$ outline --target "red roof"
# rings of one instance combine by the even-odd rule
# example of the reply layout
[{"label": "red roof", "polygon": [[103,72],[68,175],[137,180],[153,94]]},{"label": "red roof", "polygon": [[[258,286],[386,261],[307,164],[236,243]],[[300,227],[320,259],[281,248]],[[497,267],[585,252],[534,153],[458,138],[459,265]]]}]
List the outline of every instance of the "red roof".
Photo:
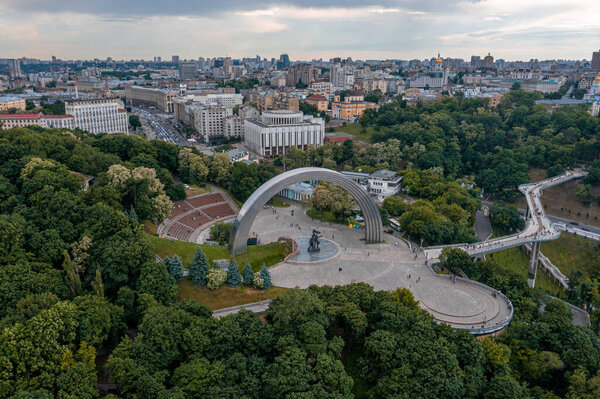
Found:
[{"label": "red roof", "polygon": [[44,113],[38,113],[36,114],[4,114],[0,115],[0,119],[38,119],[42,117]]},{"label": "red roof", "polygon": [[307,96],[306,100],[321,101],[329,101],[324,96],[318,95],[312,95],[308,97]]},{"label": "red roof", "polygon": [[119,107],[118,112],[119,113],[126,113],[127,111],[123,109],[120,109]]},{"label": "red roof", "polygon": [[44,118],[56,119],[67,118],[75,118],[71,115],[67,114],[63,115],[44,115]]}]

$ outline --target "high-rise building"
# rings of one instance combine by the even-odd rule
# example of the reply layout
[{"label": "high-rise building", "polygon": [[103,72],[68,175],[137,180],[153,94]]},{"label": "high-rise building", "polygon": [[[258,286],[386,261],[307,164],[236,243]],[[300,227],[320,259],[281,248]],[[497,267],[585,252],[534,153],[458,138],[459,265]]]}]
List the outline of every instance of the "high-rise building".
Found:
[{"label": "high-rise building", "polygon": [[598,51],[593,53],[591,65],[591,69],[594,70],[600,70],[600,50]]},{"label": "high-rise building", "polygon": [[9,73],[11,78],[18,78],[22,77],[21,67],[20,63],[18,59],[12,59],[10,60],[9,61]]},{"label": "high-rise building", "polygon": [[289,55],[287,54],[281,54],[278,62],[277,63],[277,69],[282,69],[287,68],[290,66],[290,62]]},{"label": "high-rise building", "polygon": [[478,68],[483,66],[483,62],[479,56],[473,56],[471,57],[470,66],[473,68]]},{"label": "high-rise building", "polygon": [[163,61],[162,60],[161,56],[154,56],[154,61],[155,63],[159,63]]},{"label": "high-rise building", "polygon": [[334,88],[349,88],[353,87],[355,78],[355,67],[351,65],[332,64],[330,68],[330,80]]},{"label": "high-rise building", "polygon": [[56,55],[55,57],[53,54],[52,59],[52,63],[56,63],[57,61]]},{"label": "high-rise building", "polygon": [[278,110],[274,111],[267,111],[263,113],[260,120],[244,120],[244,142],[246,146],[261,156],[266,157],[285,154],[287,149],[291,147],[299,148],[304,150],[311,146],[319,147],[323,145],[325,129],[325,124],[323,119],[305,115],[300,111]]},{"label": "high-rise building", "polygon": [[488,55],[484,57],[483,62],[483,67],[488,68],[493,68],[494,66],[494,57],[490,55],[492,54],[490,53],[488,53]]},{"label": "high-rise building", "polygon": [[119,99],[115,98],[99,98],[97,99],[78,99],[65,101],[65,114],[74,116],[74,127],[96,134],[101,133],[128,133],[128,118],[127,113]]},{"label": "high-rise building", "polygon": [[171,62],[174,63],[178,64],[180,59],[181,58],[177,55],[173,55],[172,58]]},{"label": "high-rise building", "polygon": [[189,79],[193,79],[197,73],[198,71],[198,63],[195,61],[186,61],[179,63],[179,75],[181,80]]},{"label": "high-rise building", "polygon": [[308,64],[297,64],[288,68],[288,73],[286,81],[286,86],[296,86],[298,83],[309,84],[317,80],[320,71],[319,68],[312,66]]}]

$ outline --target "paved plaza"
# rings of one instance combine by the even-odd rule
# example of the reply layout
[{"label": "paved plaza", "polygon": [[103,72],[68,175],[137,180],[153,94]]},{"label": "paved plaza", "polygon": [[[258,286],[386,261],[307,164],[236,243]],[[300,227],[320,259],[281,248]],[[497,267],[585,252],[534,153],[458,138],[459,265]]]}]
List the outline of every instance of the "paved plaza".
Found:
[{"label": "paved plaza", "polygon": [[444,322],[456,328],[468,329],[472,328],[493,327],[507,320],[511,313],[510,305],[503,296],[492,289],[474,282],[458,279],[453,282],[450,276],[434,274],[426,264],[423,253],[413,253],[403,241],[390,235],[384,235],[385,243],[364,244],[364,230],[354,230],[344,226],[318,221],[308,217],[300,206],[296,204],[288,208],[267,208],[260,211],[254,222],[250,231],[257,233],[261,244],[272,242],[283,236],[295,238],[310,236],[313,228],[320,231],[324,238],[335,242],[340,248],[339,254],[330,260],[313,263],[284,262],[270,268],[273,284],[278,286],[292,288],[296,287],[305,288],[311,285],[342,285],[357,282],[365,282],[371,285],[377,290],[394,290],[399,287],[409,288],[422,308],[432,314],[436,320]]}]

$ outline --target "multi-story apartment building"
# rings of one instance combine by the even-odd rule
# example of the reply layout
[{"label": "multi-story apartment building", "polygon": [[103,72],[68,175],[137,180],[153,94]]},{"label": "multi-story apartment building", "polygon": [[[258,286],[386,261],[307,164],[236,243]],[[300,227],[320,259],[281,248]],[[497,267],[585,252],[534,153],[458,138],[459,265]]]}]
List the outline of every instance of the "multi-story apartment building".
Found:
[{"label": "multi-story apartment building", "polygon": [[328,81],[316,81],[318,82],[313,82],[309,84],[309,89],[312,94],[327,96],[331,95],[333,92],[333,83]]},{"label": "multi-story apartment building", "polygon": [[22,110],[26,110],[26,103],[24,99],[18,97],[10,96],[2,96],[4,97],[0,97],[0,111],[5,111],[14,108]]},{"label": "multi-story apartment building", "polygon": [[305,84],[309,84],[317,80],[320,70],[319,68],[306,64],[296,64],[288,68],[288,74],[286,80],[286,86],[295,86],[300,83]]},{"label": "multi-story apartment building", "polygon": [[194,78],[198,71],[198,62],[194,61],[187,61],[183,62],[179,62],[179,76],[181,80],[192,79]]},{"label": "multi-story apartment building", "polygon": [[74,129],[74,117],[71,115],[45,115],[41,112],[36,114],[0,114],[0,124],[2,129],[5,130],[10,129],[15,127],[36,126],[47,128],[57,128]]},{"label": "multi-story apartment building", "polygon": [[274,111],[268,111],[263,113],[260,120],[245,120],[244,125],[244,142],[247,147],[262,157],[268,157],[280,155],[284,155],[289,147],[296,147],[304,150],[310,146],[314,146],[318,147],[323,145],[325,130],[325,124],[323,119],[305,115],[300,111],[276,110]]},{"label": "multi-story apartment building", "polygon": [[244,138],[244,119],[238,116],[230,116],[225,118],[224,125],[224,138],[230,138],[234,137],[239,138]]},{"label": "multi-story apartment building", "polygon": [[173,112],[173,98],[177,93],[170,89],[164,89],[136,86],[132,86],[125,89],[125,95],[128,103],[132,105],[137,105],[141,104],[149,106],[153,106],[165,112]]},{"label": "multi-story apartment building", "polygon": [[591,69],[597,71],[595,70],[600,71],[600,50],[596,52],[593,52],[591,64]]},{"label": "multi-story apartment building", "polygon": [[330,72],[330,80],[334,88],[349,88],[353,87],[355,78],[355,67],[351,65],[343,65],[338,63],[331,65]]},{"label": "multi-story apartment building", "polygon": [[18,59],[13,59],[9,60],[9,74],[11,78],[19,78],[23,76],[20,63]]},{"label": "multi-story apartment building", "polygon": [[127,113],[119,99],[113,98],[99,98],[97,99],[74,99],[65,101],[65,114],[74,116],[74,127],[96,134],[101,133],[128,133],[128,118]]},{"label": "multi-story apartment building", "polygon": [[312,95],[308,97],[303,101],[305,102],[316,107],[317,111],[322,112],[327,111],[329,102],[328,103],[328,99],[323,96],[319,95]]},{"label": "multi-story apartment building", "polygon": [[232,108],[219,106],[211,107],[198,104],[189,107],[189,110],[193,115],[194,126],[198,134],[205,143],[210,143],[222,139],[225,135],[225,119],[233,115]]}]

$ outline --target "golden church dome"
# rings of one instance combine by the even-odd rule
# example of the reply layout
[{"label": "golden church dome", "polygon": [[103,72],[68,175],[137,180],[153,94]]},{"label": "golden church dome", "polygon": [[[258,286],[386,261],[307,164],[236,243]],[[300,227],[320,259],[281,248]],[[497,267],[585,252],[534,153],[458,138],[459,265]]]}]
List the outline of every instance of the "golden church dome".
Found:
[{"label": "golden church dome", "polygon": [[438,53],[438,56],[436,60],[435,61],[436,64],[441,64],[442,62],[441,58],[440,57],[440,53]]},{"label": "golden church dome", "polygon": [[600,82],[600,71],[598,75],[594,80],[596,82]]}]

